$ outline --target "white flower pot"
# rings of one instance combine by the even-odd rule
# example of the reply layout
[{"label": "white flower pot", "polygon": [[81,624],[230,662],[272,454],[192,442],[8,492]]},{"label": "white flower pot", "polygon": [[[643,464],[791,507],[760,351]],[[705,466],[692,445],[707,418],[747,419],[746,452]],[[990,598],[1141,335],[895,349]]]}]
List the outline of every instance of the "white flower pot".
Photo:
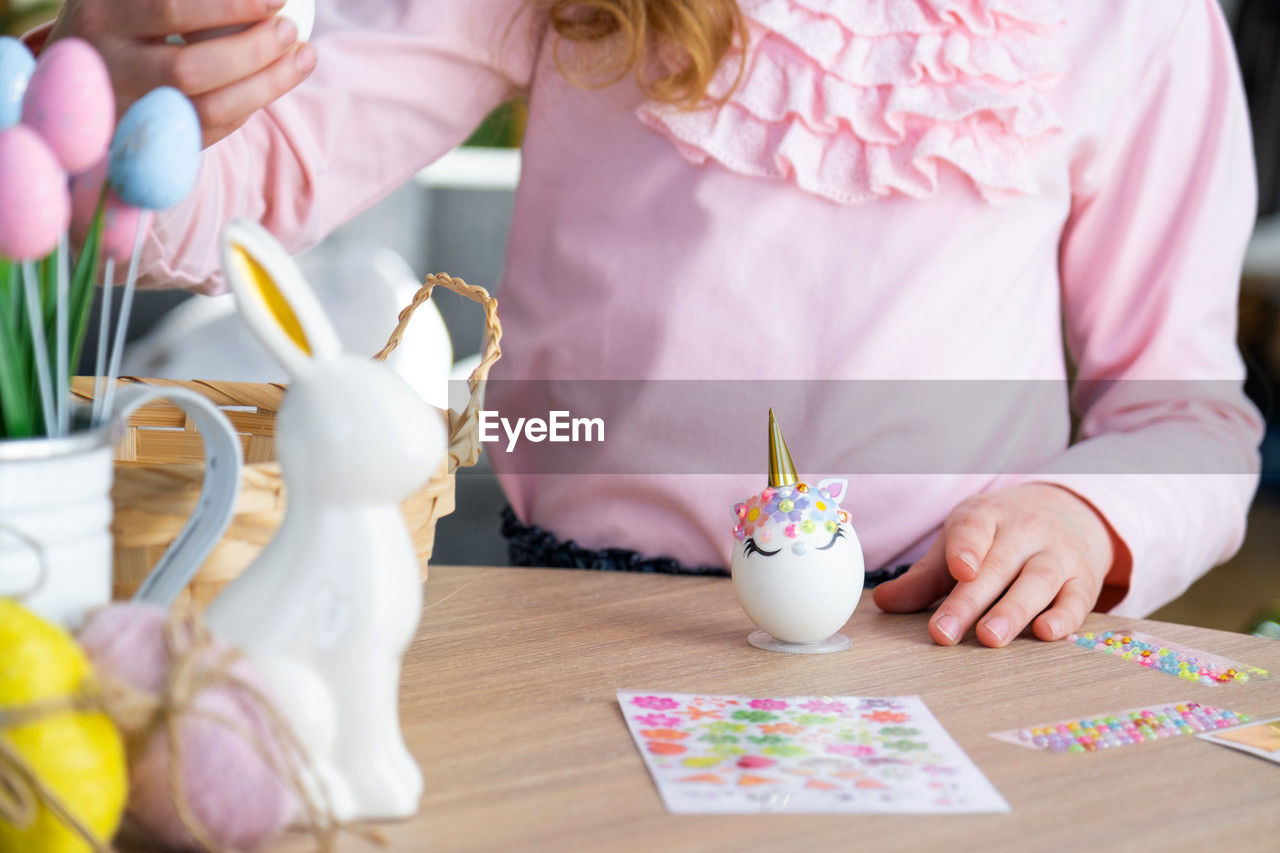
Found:
[{"label": "white flower pot", "polygon": [[113,467],[113,446],[109,425],[59,438],[40,438],[0,441],[0,595],[22,597],[26,605],[47,618],[67,626],[75,625],[88,610],[110,601],[112,578],[112,543],[109,529],[112,513],[110,495]]},{"label": "white flower pot", "polygon": [[124,388],[117,397],[114,415],[106,424],[90,428],[88,410],[78,410],[72,432],[66,437],[0,440],[0,596],[18,597],[37,614],[69,628],[77,628],[89,611],[110,601],[112,588],[111,492],[114,442],[131,413],[152,400],[165,398],[185,411],[204,439],[206,475],[195,512],[134,598],[166,606],[173,602],[225,531],[233,512],[240,482],[241,447],[235,431],[222,413],[204,397],[186,389],[133,386]]}]

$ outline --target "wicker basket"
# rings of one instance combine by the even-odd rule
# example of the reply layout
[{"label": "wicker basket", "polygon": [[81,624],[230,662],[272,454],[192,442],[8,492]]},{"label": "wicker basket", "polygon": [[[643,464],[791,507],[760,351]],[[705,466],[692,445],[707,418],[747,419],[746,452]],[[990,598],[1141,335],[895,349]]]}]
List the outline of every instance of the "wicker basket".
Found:
[{"label": "wicker basket", "polygon": [[[204,451],[200,437],[182,411],[162,401],[144,406],[130,418],[117,449],[113,488],[114,598],[131,597],[181,529],[195,505],[202,485]],[[229,529],[187,588],[191,597],[203,606],[246,567],[272,537],[284,514],[284,487],[274,448],[274,422],[286,386],[268,384],[123,378],[120,382],[189,388],[207,397],[222,410],[240,435],[244,449],[242,488]],[[432,551],[436,521],[454,510],[454,471],[475,463],[480,453],[478,430],[479,391],[500,351],[501,328],[497,316],[497,302],[485,290],[444,274],[432,275],[399,316],[399,323],[375,360],[383,360],[397,346],[415,310],[429,298],[435,285],[447,288],[482,305],[486,313],[485,346],[481,362],[469,379],[470,398],[462,413],[441,412],[448,423],[449,446],[447,458],[430,482],[404,502],[403,509],[425,575]],[[76,378],[72,390],[81,401],[93,399],[93,379]]]}]

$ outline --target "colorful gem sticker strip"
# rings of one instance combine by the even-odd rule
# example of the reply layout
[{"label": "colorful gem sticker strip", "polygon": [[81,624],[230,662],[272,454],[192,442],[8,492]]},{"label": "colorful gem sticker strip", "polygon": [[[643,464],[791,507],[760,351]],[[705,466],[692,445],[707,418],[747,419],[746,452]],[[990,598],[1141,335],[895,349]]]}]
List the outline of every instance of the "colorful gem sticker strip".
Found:
[{"label": "colorful gem sticker strip", "polygon": [[1071,634],[1069,640],[1082,648],[1091,649],[1190,681],[1218,685],[1247,682],[1251,679],[1266,679],[1270,674],[1265,670],[1138,632],[1107,632]]},{"label": "colorful gem sticker strip", "polygon": [[1079,720],[1067,720],[1021,729],[995,733],[990,736],[1021,746],[1052,752],[1093,752],[1187,734],[1195,734],[1227,728],[1250,721],[1248,716],[1192,702],[1179,703],[1110,713]]},{"label": "colorful gem sticker strip", "polygon": [[1009,811],[1006,802],[916,696],[882,698],[793,696],[783,697],[716,696],[618,691],[618,698],[624,717],[668,811],[683,814],[786,812],[791,813],[984,813]]}]

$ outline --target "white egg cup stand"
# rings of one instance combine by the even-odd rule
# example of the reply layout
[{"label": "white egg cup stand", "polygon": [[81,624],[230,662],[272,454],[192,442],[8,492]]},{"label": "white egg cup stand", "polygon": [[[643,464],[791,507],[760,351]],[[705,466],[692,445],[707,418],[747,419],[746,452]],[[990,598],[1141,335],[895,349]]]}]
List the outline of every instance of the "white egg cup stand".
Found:
[{"label": "white egg cup stand", "polygon": [[827,654],[842,651],[850,647],[851,642],[848,636],[838,633],[816,643],[795,643],[778,640],[764,630],[755,630],[748,635],[747,640],[752,646],[769,651],[793,654],[810,655]]}]

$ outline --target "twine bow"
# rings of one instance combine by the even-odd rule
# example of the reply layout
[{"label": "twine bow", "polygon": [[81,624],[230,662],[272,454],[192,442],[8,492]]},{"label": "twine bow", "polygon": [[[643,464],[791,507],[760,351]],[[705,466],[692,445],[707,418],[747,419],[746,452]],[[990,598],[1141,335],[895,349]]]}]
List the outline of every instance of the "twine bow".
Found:
[{"label": "twine bow", "polygon": [[[154,735],[163,734],[168,750],[168,791],[182,826],[201,848],[216,853],[229,853],[229,849],[218,842],[195,813],[184,777],[185,758],[180,726],[184,719],[203,718],[227,730],[252,748],[297,799],[303,810],[305,825],[320,851],[332,851],[337,830],[341,829],[322,785],[314,784],[306,751],[268,696],[232,670],[244,654],[235,648],[219,647],[199,614],[189,608],[178,606],[172,609],[164,630],[164,641],[169,665],[165,684],[158,695],[140,691],[116,679],[104,680],[102,687],[105,708],[126,735],[126,746],[131,758],[147,747]],[[233,690],[265,723],[266,735],[239,720],[196,706],[203,690]]]},{"label": "twine bow", "polygon": [[[110,853],[111,849],[52,791],[22,754],[3,736],[3,732],[63,713],[106,712],[124,734],[127,752],[133,759],[158,735],[164,735],[168,749],[168,791],[182,826],[200,848],[217,853],[232,853],[217,841],[195,813],[184,778],[184,749],[180,733],[183,719],[202,718],[222,727],[250,746],[297,799],[302,808],[305,827],[320,851],[332,851],[338,832],[347,832],[379,846],[386,842],[378,832],[338,822],[323,786],[315,779],[306,752],[289,725],[262,691],[233,672],[233,665],[243,657],[239,650],[220,647],[196,612],[180,606],[171,611],[163,633],[169,666],[165,683],[158,695],[137,689],[119,679],[102,677],[68,697],[0,710],[0,819],[22,829],[30,827],[42,805],[87,843],[94,853]],[[202,690],[233,689],[264,721],[265,735],[238,720],[196,706]]]}]

